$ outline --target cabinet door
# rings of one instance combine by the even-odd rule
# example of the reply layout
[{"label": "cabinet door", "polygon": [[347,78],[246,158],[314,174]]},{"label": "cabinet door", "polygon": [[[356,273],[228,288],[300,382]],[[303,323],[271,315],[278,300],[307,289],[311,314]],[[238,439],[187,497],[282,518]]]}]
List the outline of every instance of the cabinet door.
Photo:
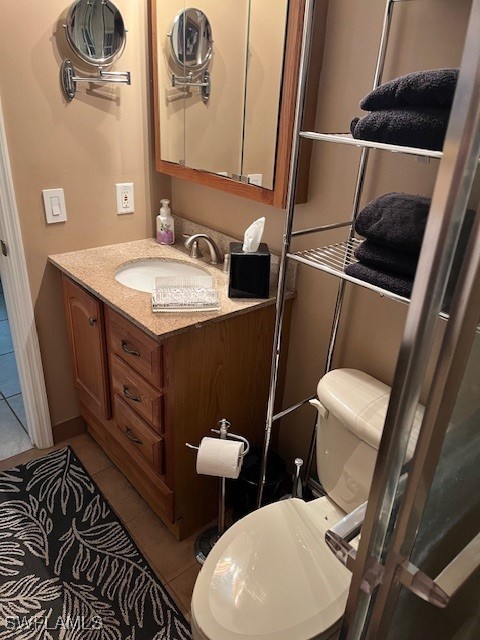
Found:
[{"label": "cabinet door", "polygon": [[64,296],[73,361],[74,383],[78,391],[80,399],[90,410],[97,417],[108,420],[111,416],[110,397],[108,385],[108,379],[103,310],[102,303],[89,293],[62,275]]}]

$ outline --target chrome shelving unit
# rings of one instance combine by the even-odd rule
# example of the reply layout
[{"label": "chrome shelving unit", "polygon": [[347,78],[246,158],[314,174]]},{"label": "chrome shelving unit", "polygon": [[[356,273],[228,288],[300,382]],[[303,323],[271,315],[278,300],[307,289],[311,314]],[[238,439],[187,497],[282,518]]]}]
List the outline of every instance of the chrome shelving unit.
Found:
[{"label": "chrome shelving unit", "polygon": [[[380,295],[404,304],[410,304],[408,299],[349,275],[344,272],[346,266],[355,262],[354,251],[360,242],[355,236],[354,223],[360,207],[370,152],[378,150],[418,157],[440,160],[444,154],[440,151],[396,145],[356,139],[346,133],[320,133],[302,130],[302,123],[308,75],[308,63],[312,42],[312,27],[314,18],[315,0],[306,0],[301,53],[288,194],[282,254],[280,262],[276,309],[276,317],[271,369],[270,387],[265,432],[265,439],[257,504],[261,507],[266,474],[266,467],[273,423],[308,403],[314,396],[309,397],[275,414],[274,407],[277,388],[286,293],[286,271],[289,259],[330,274],[340,279],[333,316],[331,333],[325,366],[325,373],[331,370],[347,282],[372,290]],[[298,177],[300,144],[303,139],[361,148],[351,215],[349,221],[293,231],[296,189]],[[348,239],[344,242],[297,252],[291,251],[291,242],[295,237],[342,228],[348,228]],[[408,0],[386,0],[383,22],[372,87],[376,88],[381,84],[392,21],[394,4]],[[322,491],[321,487],[310,475],[315,452],[316,432],[314,423],[305,474],[305,479],[313,490]],[[448,319],[448,314],[440,313],[441,318]]]},{"label": "chrome shelving unit", "polygon": [[299,134],[301,138],[346,145],[366,149],[374,149],[388,151],[393,153],[397,153],[429,158],[440,159],[443,157],[443,153],[439,151],[390,144],[357,139],[350,134],[344,133],[319,133],[308,131],[301,131]]}]

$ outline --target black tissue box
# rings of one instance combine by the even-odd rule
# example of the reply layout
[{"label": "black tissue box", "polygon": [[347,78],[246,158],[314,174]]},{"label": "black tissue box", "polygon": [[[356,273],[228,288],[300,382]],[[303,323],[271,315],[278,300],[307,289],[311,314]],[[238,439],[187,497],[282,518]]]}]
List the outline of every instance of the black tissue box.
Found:
[{"label": "black tissue box", "polygon": [[270,267],[270,252],[266,243],[261,243],[256,252],[248,253],[242,251],[243,242],[232,242],[230,245],[230,272],[228,296],[231,298],[269,298]]}]

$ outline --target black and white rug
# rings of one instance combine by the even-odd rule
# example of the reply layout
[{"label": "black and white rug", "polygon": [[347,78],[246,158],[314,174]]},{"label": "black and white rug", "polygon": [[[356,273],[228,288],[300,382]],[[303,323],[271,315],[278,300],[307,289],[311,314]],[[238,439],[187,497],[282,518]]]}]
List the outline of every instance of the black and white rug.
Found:
[{"label": "black and white rug", "polygon": [[96,486],[69,447],[0,474],[0,640],[191,640],[191,633],[188,624]]}]

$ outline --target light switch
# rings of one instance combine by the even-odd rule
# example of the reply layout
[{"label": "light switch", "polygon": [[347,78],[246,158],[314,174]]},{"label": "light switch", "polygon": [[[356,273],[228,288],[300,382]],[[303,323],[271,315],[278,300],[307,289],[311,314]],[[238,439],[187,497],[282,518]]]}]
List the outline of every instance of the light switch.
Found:
[{"label": "light switch", "polygon": [[51,208],[53,217],[54,216],[59,216],[61,213],[61,209],[60,200],[58,196],[52,196],[54,197],[50,197]]},{"label": "light switch", "polygon": [[65,222],[67,219],[66,207],[64,193],[63,189],[50,189],[42,191],[46,220],[48,224],[61,222]]}]

